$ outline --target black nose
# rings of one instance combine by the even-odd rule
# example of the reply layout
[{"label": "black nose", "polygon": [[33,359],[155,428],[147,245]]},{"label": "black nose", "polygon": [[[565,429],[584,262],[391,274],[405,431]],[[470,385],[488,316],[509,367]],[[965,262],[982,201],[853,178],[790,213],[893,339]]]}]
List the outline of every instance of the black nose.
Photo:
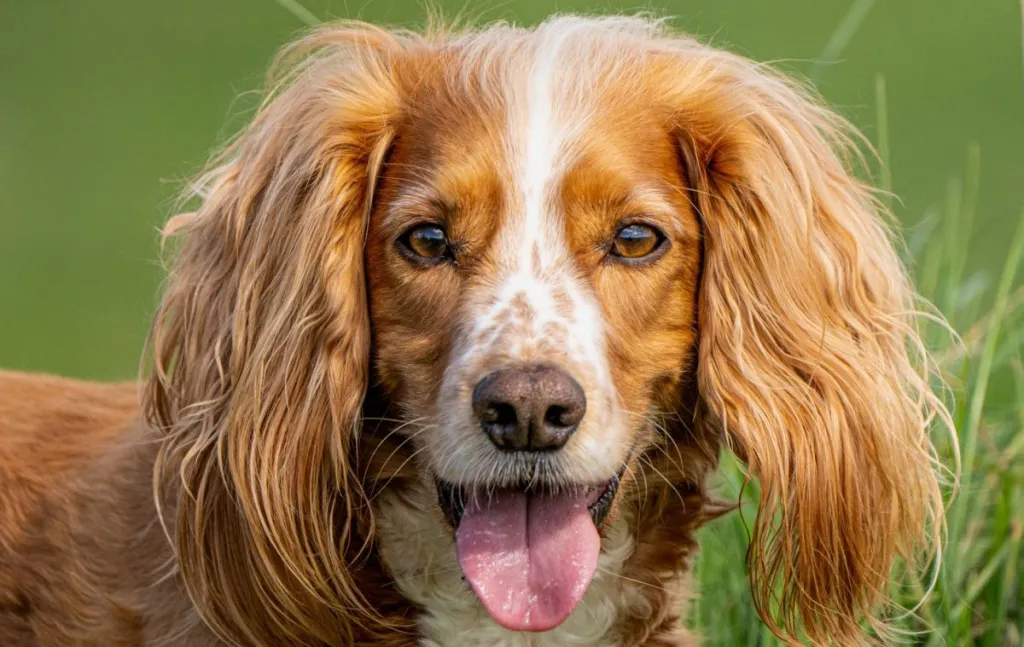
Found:
[{"label": "black nose", "polygon": [[472,403],[474,412],[491,441],[500,449],[512,451],[547,451],[561,448],[576,429],[586,410],[586,399],[583,389],[572,377],[563,371],[547,366],[533,365],[497,371],[486,376],[475,386]]}]

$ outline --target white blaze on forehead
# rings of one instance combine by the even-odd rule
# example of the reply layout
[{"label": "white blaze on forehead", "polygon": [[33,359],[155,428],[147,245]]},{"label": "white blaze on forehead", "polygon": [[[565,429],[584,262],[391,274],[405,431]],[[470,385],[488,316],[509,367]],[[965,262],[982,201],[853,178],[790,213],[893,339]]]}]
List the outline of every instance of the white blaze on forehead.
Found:
[{"label": "white blaze on forehead", "polygon": [[[521,268],[531,266],[535,249],[540,257],[541,265],[552,260],[544,257],[557,253],[558,238],[557,224],[547,201],[557,178],[559,157],[565,157],[563,138],[568,127],[568,110],[561,110],[556,119],[553,87],[558,70],[559,58],[569,34],[566,32],[540,46],[519,106],[515,106],[509,113],[515,116],[510,121],[513,150],[517,150],[520,166],[517,170],[517,185],[521,192],[524,243],[520,251]],[[543,269],[539,267],[533,270],[539,272]]]},{"label": "white blaze on forehead", "polygon": [[554,325],[570,332],[568,341],[577,361],[589,363],[604,379],[603,332],[600,312],[589,289],[576,277],[564,231],[564,215],[556,200],[558,187],[577,150],[578,137],[589,118],[589,109],[579,88],[581,25],[566,24],[555,30],[547,29],[535,39],[522,65],[514,65],[508,79],[508,127],[506,144],[513,180],[510,190],[510,208],[498,237],[500,274],[494,294],[497,298],[477,322],[477,330],[492,328],[509,314],[509,305],[518,298],[528,306],[528,339],[507,340],[531,345]]},{"label": "white blaze on forehead", "polygon": [[521,256],[527,266],[536,244],[543,264],[559,260],[566,252],[560,217],[552,203],[559,182],[573,159],[581,134],[590,118],[590,107],[582,90],[586,83],[579,78],[586,73],[583,39],[587,38],[586,23],[567,22],[538,33],[537,43],[532,51],[529,73],[514,91],[517,96],[510,96],[510,142],[517,165],[514,170],[516,187],[520,193],[524,239]]}]

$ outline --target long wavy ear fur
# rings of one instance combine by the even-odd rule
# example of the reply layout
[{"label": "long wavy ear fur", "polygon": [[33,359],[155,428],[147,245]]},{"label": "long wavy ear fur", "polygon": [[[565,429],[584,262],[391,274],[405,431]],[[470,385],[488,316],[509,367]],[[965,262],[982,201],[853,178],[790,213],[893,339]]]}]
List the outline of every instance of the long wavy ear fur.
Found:
[{"label": "long wavy ear fur", "polygon": [[247,129],[216,159],[194,190],[202,205],[182,227],[183,238],[150,338],[153,365],[144,406],[150,424],[165,433],[155,478],[165,523],[173,539],[184,583],[204,620],[228,644],[336,644],[373,614],[354,583],[348,563],[370,534],[364,497],[351,456],[369,369],[369,331],[363,262],[363,247],[373,181],[399,100],[391,69],[400,38],[364,24],[333,24],[298,43],[283,54],[284,75],[272,76],[268,97]]},{"label": "long wavy ear fur", "polygon": [[850,165],[859,159],[847,125],[793,84],[747,60],[688,41],[676,42],[672,90],[682,145],[704,229],[705,257],[699,303],[699,387],[705,411],[718,424],[761,484],[760,512],[755,520],[749,558],[753,593],[760,615],[776,634],[796,644],[802,632],[814,644],[856,645],[872,641],[859,625],[864,622],[883,640],[890,571],[897,555],[912,563],[926,563],[938,554],[944,511],[929,428],[935,418],[952,430],[949,414],[928,385],[932,367],[915,326],[915,296],[871,189],[851,176]]}]

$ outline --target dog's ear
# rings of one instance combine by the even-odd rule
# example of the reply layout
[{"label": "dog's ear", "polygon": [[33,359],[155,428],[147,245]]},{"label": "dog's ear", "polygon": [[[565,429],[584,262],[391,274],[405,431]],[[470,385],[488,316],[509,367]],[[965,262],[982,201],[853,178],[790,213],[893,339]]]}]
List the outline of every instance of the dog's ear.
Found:
[{"label": "dog's ear", "polygon": [[156,478],[184,581],[204,620],[229,644],[334,644],[372,612],[351,577],[348,561],[367,539],[361,528],[368,506],[353,464],[352,450],[368,380],[370,335],[364,271],[364,245],[372,192],[400,100],[392,70],[402,42],[385,32],[362,25],[334,25],[307,38],[286,53],[289,72],[273,81],[268,97],[249,126],[197,183],[198,210],[180,225],[182,239],[150,337],[153,364],[144,405],[148,421],[165,435]]},{"label": "dog's ear", "polygon": [[928,428],[934,419],[950,426],[948,412],[929,388],[930,363],[914,323],[916,299],[871,189],[851,175],[850,164],[859,159],[845,123],[791,83],[743,59],[690,43],[680,48],[670,92],[677,111],[677,128],[703,228],[704,256],[699,301],[698,382],[703,411],[718,426],[761,484],[761,499],[748,556],[754,596],[760,615],[778,636],[795,642],[800,631],[815,644],[860,644],[865,641],[861,620],[884,632],[883,611],[895,558],[934,557],[941,535],[944,510]]}]

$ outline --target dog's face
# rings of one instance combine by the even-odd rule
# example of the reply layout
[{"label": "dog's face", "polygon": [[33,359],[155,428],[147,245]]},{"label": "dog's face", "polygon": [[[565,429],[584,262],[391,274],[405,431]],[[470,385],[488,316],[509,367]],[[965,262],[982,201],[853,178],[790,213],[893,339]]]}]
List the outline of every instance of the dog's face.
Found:
[{"label": "dog's face", "polygon": [[[651,408],[674,408],[675,387],[688,370],[694,341],[700,229],[687,191],[677,141],[651,111],[638,108],[640,97],[591,95],[585,105],[572,105],[557,95],[535,100],[509,92],[491,112],[481,111],[470,95],[450,96],[443,87],[424,84],[422,96],[400,128],[382,178],[369,231],[367,257],[376,369],[406,420],[434,476],[450,484],[491,487],[520,485],[597,486],[620,473],[631,452],[642,451]],[[448,110],[463,115],[457,120],[443,118]]]},{"label": "dog's face", "polygon": [[[620,483],[647,458],[669,417],[690,435],[673,439],[680,478],[699,484],[720,441],[728,440],[762,485],[751,550],[752,583],[761,614],[781,636],[806,635],[818,642],[853,642],[886,598],[887,574],[897,552],[937,539],[942,509],[927,433],[930,420],[949,418],[928,387],[928,364],[910,315],[915,299],[870,192],[845,166],[855,153],[842,121],[785,80],[750,61],[662,31],[645,20],[559,18],[531,30],[503,27],[427,38],[353,25],[328,26],[297,46],[295,64],[250,125],[201,182],[202,206],[192,220],[154,330],[155,369],[146,406],[150,421],[168,431],[162,457],[177,493],[178,558],[196,605],[222,636],[295,636],[328,643],[340,627],[368,626],[374,613],[355,581],[349,557],[373,536],[366,515],[379,480],[361,468],[359,448],[397,434],[420,487],[437,489],[437,519],[453,532],[462,571],[493,617],[508,628],[540,630],[557,625],[579,600],[596,568],[601,521],[625,503]],[[380,389],[391,425],[379,439],[363,418],[367,389]],[[684,457],[708,440],[699,470]]]},{"label": "dog's face", "polygon": [[[679,143],[638,87],[632,95],[605,90],[578,97],[556,70],[538,69],[520,86],[496,83],[502,89],[483,107],[471,93],[450,91],[443,77],[423,80],[396,134],[382,174],[369,227],[367,261],[376,369],[418,452],[428,486],[439,488],[439,500],[456,532],[464,568],[486,604],[485,578],[474,579],[472,563],[474,510],[509,534],[527,534],[527,518],[576,504],[598,525],[608,514],[629,461],[646,451],[653,438],[652,414],[676,411],[682,382],[689,376],[694,340],[700,230],[687,189]],[[521,619],[488,606],[494,615],[514,628],[547,629],[573,607],[552,604]],[[529,534],[532,542],[572,529],[557,526]],[[562,554],[552,550],[551,558],[570,559],[572,542]],[[529,514],[511,515],[516,506],[529,508]]]}]

